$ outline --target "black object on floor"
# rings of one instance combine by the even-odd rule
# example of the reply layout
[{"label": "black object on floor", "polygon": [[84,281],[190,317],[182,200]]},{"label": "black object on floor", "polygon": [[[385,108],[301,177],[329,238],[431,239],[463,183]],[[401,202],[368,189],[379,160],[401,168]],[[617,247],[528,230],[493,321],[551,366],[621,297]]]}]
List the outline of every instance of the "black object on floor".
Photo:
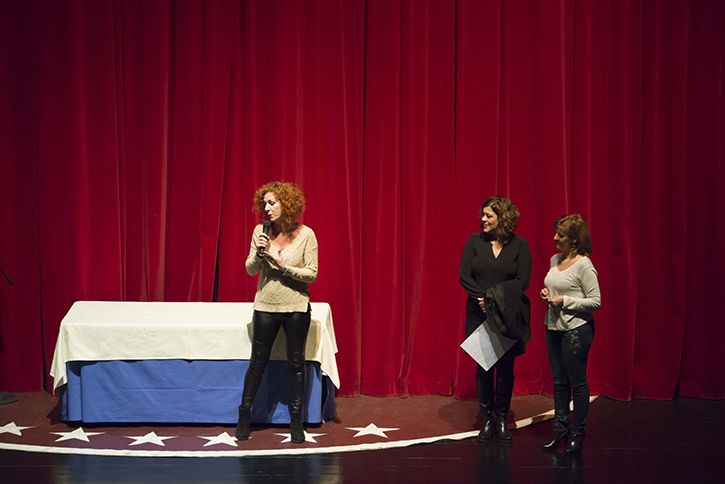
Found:
[{"label": "black object on floor", "polygon": [[19,398],[16,394],[4,392],[0,392],[0,405],[3,405],[12,403],[16,402],[20,399]]}]

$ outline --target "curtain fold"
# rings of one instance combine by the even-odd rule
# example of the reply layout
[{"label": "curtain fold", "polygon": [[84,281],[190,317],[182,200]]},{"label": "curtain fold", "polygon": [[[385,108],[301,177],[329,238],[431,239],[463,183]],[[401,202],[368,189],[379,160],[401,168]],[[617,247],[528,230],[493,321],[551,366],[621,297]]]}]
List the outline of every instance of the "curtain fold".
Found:
[{"label": "curtain fold", "polygon": [[364,141],[362,263],[365,269],[362,274],[362,317],[364,321],[379,322],[367,324],[361,334],[361,356],[365,364],[361,366],[360,376],[354,380],[361,393],[376,395],[395,395],[400,393],[400,379],[402,372],[402,349],[404,342],[403,264],[402,203],[402,64],[403,3],[399,1],[372,0],[367,3],[366,30],[378,33],[367,38],[365,48],[365,108]]},{"label": "curtain fold", "polygon": [[402,293],[403,314],[402,327],[402,346],[398,351],[401,361],[400,395],[436,393],[451,394],[451,359],[449,355],[451,335],[450,307],[458,302],[452,298],[457,285],[457,270],[458,254],[446,243],[451,219],[449,215],[455,168],[455,111],[455,4],[444,0],[427,2],[407,1],[402,5],[401,120],[401,225],[392,229],[401,231]]},{"label": "curtain fold", "polygon": [[[642,140],[641,167],[643,178],[641,185],[639,273],[645,277],[640,277],[637,298],[633,376],[633,393],[649,398],[668,398],[674,393],[681,369],[682,358],[672,358],[676,354],[681,354],[684,331],[684,297],[686,286],[687,231],[689,224],[685,219],[688,201],[686,187],[687,107],[689,4],[675,2],[669,9],[655,1],[645,6],[645,14],[643,19]],[[664,333],[668,336],[656,342],[651,339],[651,335]],[[672,219],[679,219],[683,221],[672,234]]]},{"label": "curtain fold", "polygon": [[[642,122],[642,28],[643,16],[642,5],[636,2],[591,3],[578,4],[577,15],[574,79],[572,207],[585,217],[592,231],[594,248],[591,258],[599,274],[603,303],[595,318],[597,344],[593,346],[590,356],[589,378],[600,383],[599,391],[614,398],[628,399],[632,392],[633,362],[635,355],[635,329],[638,325],[637,312],[639,281],[649,281],[649,276],[641,274],[635,266],[643,247],[640,242],[640,185],[642,181],[642,137],[640,133]],[[547,391],[551,391],[551,379],[547,378]]]},{"label": "curtain fold", "polygon": [[718,399],[725,398],[725,367],[719,363],[721,359],[720,345],[725,339],[725,328],[720,323],[720,311],[717,304],[725,293],[725,283],[718,275],[725,264],[723,245],[725,233],[725,199],[722,195],[722,189],[725,184],[725,70],[723,64],[725,53],[725,7],[722,2],[693,3],[690,16],[688,68],[687,117],[686,177],[687,205],[685,217],[687,227],[686,244],[686,291],[674,297],[684,296],[684,319],[685,325],[678,393],[682,395]]},{"label": "curtain fold", "polygon": [[40,277],[38,201],[38,144],[35,60],[35,19],[31,10],[17,4],[6,6],[7,15],[0,14],[0,60],[3,64],[0,74],[0,268],[13,282],[13,286],[0,274],[0,391],[24,391],[37,390],[42,386],[44,348],[40,302]]},{"label": "curtain fold", "polygon": [[[77,3],[49,2],[26,3],[34,19],[35,45],[36,109],[38,212],[31,215],[38,220],[40,289],[37,302],[42,312],[41,323],[46,370],[51,363],[59,322],[76,299],[118,300],[122,297],[120,225],[120,190],[115,87],[113,10],[111,2]],[[33,375],[37,385],[43,375]],[[22,331],[16,320],[12,326]]]},{"label": "curtain fold", "polygon": [[458,347],[463,338],[465,293],[457,282],[460,253],[467,237],[479,230],[478,209],[487,196],[507,195],[522,212],[516,232],[527,239],[535,262],[528,295],[532,301],[532,340],[516,366],[516,393],[551,393],[552,385],[544,342],[544,307],[538,296],[554,248],[552,222],[563,213],[581,213],[590,225],[603,300],[588,368],[592,392],[619,399],[688,397],[725,398],[724,330],[716,303],[723,297],[725,186],[725,8],[720,1],[596,1],[286,0],[100,0],[7,0],[0,4],[0,153],[0,265],[16,282],[11,286],[0,279],[0,390],[33,391],[43,386],[62,317],[75,300],[180,301],[252,301],[257,283],[243,268],[253,228],[259,221],[251,206],[255,189],[268,181],[283,180],[300,184],[308,202],[302,221],[316,231],[320,248],[319,278],[311,287],[313,300],[331,303],[334,317],[342,386],[337,395],[409,395],[433,393],[473,399],[475,365]]},{"label": "curtain fold", "polygon": [[164,301],[166,297],[166,260],[170,158],[170,115],[172,87],[170,70],[172,49],[171,40],[172,23],[170,2],[114,1],[115,71],[118,129],[122,207],[121,212],[124,300],[137,301]]}]

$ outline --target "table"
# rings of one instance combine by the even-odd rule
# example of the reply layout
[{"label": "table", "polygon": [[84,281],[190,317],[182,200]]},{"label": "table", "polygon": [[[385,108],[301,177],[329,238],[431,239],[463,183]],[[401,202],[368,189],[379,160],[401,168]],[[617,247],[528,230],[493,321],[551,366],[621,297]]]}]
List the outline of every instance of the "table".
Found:
[{"label": "table", "polygon": [[[50,372],[54,379],[54,389],[59,388],[62,419],[69,421],[98,422],[180,422],[235,423],[246,369],[251,353],[252,303],[194,303],[77,301],[62,320]],[[308,372],[304,417],[308,423],[319,423],[334,417],[334,388],[340,385],[335,356],[337,350],[330,306],[326,303],[311,303],[312,319],[306,349]],[[284,332],[280,331],[272,351],[272,356],[252,409],[252,422],[289,423],[287,384],[287,369]]]}]

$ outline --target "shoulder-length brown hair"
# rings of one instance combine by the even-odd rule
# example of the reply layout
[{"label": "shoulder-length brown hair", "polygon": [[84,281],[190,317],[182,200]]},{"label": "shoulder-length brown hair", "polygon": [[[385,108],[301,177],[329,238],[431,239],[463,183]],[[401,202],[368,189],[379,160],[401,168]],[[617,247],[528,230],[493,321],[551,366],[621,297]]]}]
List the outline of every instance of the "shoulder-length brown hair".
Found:
[{"label": "shoulder-length brown hair", "polygon": [[305,200],[301,190],[296,184],[285,182],[271,182],[264,185],[258,189],[254,196],[254,204],[253,211],[263,216],[265,204],[264,199],[265,194],[272,192],[281,205],[282,209],[281,219],[282,219],[283,230],[288,230],[294,228],[296,224],[296,219],[301,215],[305,208]]},{"label": "shoulder-length brown hair", "polygon": [[585,256],[590,256],[592,251],[592,245],[591,234],[588,226],[581,215],[577,214],[569,214],[560,217],[554,222],[553,227],[556,232],[565,235],[571,239],[573,248],[576,249],[577,254]]},{"label": "shoulder-length brown hair", "polygon": [[483,211],[485,207],[490,207],[497,216],[498,218],[498,227],[497,231],[502,235],[508,235],[516,230],[517,224],[520,214],[516,206],[507,198],[498,196],[486,198],[479,211],[479,222],[483,215]]}]

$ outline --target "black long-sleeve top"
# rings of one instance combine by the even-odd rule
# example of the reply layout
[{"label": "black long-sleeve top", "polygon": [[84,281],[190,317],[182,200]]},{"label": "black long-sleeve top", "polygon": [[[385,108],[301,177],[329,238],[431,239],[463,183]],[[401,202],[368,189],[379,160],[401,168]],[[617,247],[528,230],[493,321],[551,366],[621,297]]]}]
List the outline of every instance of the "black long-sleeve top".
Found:
[{"label": "black long-sleeve top", "polygon": [[466,316],[468,320],[483,321],[484,315],[478,303],[478,298],[482,298],[485,290],[505,281],[515,279],[520,280],[524,292],[529,286],[532,267],[532,257],[526,240],[522,237],[514,234],[509,242],[504,245],[498,257],[494,257],[492,245],[483,232],[479,232],[470,236],[466,243],[461,257],[460,282],[468,296],[466,307]]}]

